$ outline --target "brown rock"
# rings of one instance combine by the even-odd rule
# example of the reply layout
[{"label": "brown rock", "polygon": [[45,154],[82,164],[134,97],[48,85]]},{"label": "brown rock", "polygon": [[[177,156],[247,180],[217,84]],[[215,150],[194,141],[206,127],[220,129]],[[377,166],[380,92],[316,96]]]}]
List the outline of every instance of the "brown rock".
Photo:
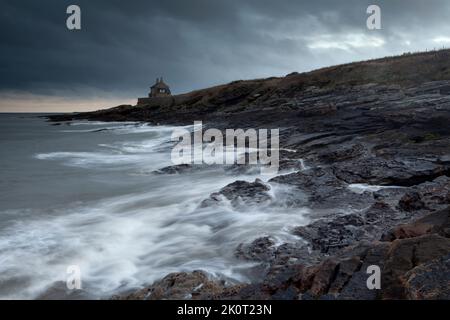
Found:
[{"label": "brown rock", "polygon": [[421,300],[428,299],[426,300],[450,299],[450,255],[448,255],[417,267],[410,271],[405,276],[405,294],[408,299]]},{"label": "brown rock", "polygon": [[417,266],[438,258],[450,253],[450,239],[444,238],[438,235],[426,235],[421,237],[399,240],[394,240],[388,253],[388,257],[382,273],[382,297],[386,299],[402,299],[406,298],[405,283],[405,274]]},{"label": "brown rock", "polygon": [[392,241],[396,239],[403,239],[416,237],[421,236],[426,234],[437,233],[445,237],[449,237],[450,219],[450,208],[448,208],[443,210],[432,213],[412,223],[401,225],[389,231],[389,232],[382,236],[382,241]]},{"label": "brown rock", "polygon": [[209,279],[205,273],[201,271],[194,271],[190,273],[182,272],[169,274],[161,280],[156,282],[152,285],[136,292],[125,296],[120,297],[120,299],[127,300],[169,300],[202,299],[202,295],[218,295],[223,291],[224,287],[223,283]]},{"label": "brown rock", "polygon": [[359,257],[356,256],[349,259],[344,260],[339,264],[334,281],[330,285],[328,293],[334,294],[338,294],[344,287],[348,282],[355,272],[361,267],[362,263]]},{"label": "brown rock", "polygon": [[400,201],[399,202],[399,208],[403,211],[411,212],[412,211],[419,210],[425,208],[425,204],[421,199],[420,194],[416,192],[411,192],[402,197]]},{"label": "brown rock", "polygon": [[321,264],[320,264],[315,273],[312,281],[312,285],[310,291],[311,294],[315,296],[319,296],[324,294],[328,292],[329,287],[332,280],[335,276],[339,264],[336,260],[328,259]]}]

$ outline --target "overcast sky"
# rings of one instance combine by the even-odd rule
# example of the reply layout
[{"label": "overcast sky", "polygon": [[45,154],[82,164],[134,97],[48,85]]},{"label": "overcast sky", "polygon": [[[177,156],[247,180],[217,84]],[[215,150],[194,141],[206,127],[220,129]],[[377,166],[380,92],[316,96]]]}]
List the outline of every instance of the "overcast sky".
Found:
[{"label": "overcast sky", "polygon": [[[156,77],[163,76],[175,94],[236,80],[285,75],[294,71],[306,71],[325,66],[401,53],[407,51],[419,51],[450,46],[450,0],[389,0],[383,1],[367,0],[270,0],[82,0],[0,0],[0,111],[67,111],[95,109],[133,102],[139,96],[145,96]],[[378,4],[382,11],[382,30],[368,30],[366,26],[366,9],[371,4]],[[66,27],[66,8],[71,4],[80,5],[82,14],[80,31],[69,31]]]}]

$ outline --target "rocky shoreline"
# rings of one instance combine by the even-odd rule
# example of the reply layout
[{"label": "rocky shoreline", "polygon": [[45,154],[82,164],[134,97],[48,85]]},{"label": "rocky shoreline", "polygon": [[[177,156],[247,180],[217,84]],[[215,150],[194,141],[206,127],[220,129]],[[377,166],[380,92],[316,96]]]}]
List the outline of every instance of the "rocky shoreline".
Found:
[{"label": "rocky shoreline", "polygon": [[[272,185],[285,185],[296,191],[286,204],[291,208],[306,206],[311,209],[310,222],[307,226],[292,226],[292,233],[300,238],[297,244],[277,244],[270,236],[260,238],[235,248],[237,258],[258,263],[258,278],[250,284],[232,284],[214,278],[202,271],[176,273],[135,292],[114,297],[120,299],[450,299],[450,50],[439,51],[377,60],[328,68],[304,74],[292,74],[285,77],[238,82],[174,97],[165,105],[124,106],[90,113],[51,116],[50,120],[60,122],[81,119],[109,121],[144,121],[156,124],[191,124],[195,119],[215,128],[280,128],[280,145],[285,150],[280,153],[281,170],[287,172],[267,181],[237,181],[223,188],[220,192],[205,198],[201,205],[210,206],[225,198],[233,204],[266,205],[273,200],[269,192]],[[372,264],[381,268],[381,290],[369,290],[366,285],[367,269]],[[165,168],[157,174],[181,174],[194,168],[190,166]]]}]

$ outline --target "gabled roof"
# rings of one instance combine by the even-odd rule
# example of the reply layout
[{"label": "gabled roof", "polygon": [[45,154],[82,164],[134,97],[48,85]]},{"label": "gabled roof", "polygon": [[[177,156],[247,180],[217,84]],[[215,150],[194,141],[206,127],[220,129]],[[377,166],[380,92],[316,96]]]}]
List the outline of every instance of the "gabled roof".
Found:
[{"label": "gabled roof", "polygon": [[161,78],[156,80],[156,83],[150,88],[165,89],[169,89],[169,86],[166,84],[164,82],[162,78],[161,76]]}]

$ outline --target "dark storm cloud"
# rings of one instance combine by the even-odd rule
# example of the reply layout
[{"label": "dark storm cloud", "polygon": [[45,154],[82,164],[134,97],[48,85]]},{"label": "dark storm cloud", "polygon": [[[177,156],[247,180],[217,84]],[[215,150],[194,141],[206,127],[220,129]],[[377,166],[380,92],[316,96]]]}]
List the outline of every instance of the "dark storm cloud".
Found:
[{"label": "dark storm cloud", "polygon": [[[0,56],[0,90],[5,91],[21,91],[36,94],[55,94],[59,89],[75,96],[97,96],[103,93],[126,97],[144,94],[156,76],[164,75],[176,93],[239,79],[282,75],[294,71],[304,71],[323,66],[410,51],[430,49],[450,44],[448,19],[450,11],[450,2],[446,0],[393,0],[385,1],[345,0],[341,1],[261,0],[193,0],[137,1],[99,0],[46,1],[0,0]],[[370,3],[381,5],[383,31],[370,31],[366,29],[366,9]],[[78,4],[82,11],[82,30],[74,32],[65,29],[66,9],[69,4]]]}]

